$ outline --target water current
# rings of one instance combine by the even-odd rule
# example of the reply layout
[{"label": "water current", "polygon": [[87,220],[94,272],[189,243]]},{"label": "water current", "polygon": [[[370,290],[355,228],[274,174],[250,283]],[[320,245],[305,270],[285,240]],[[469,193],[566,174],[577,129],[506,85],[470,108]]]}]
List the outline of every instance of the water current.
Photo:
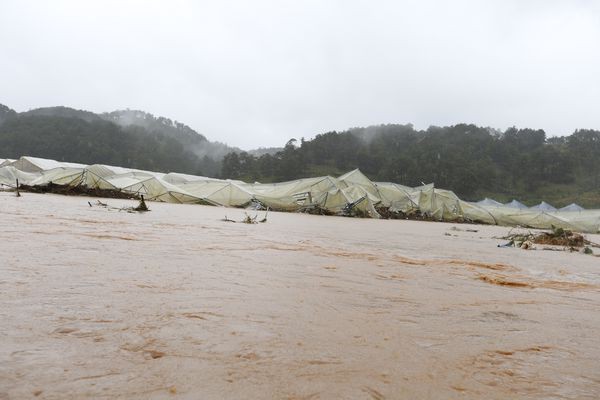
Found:
[{"label": "water current", "polygon": [[[600,397],[600,258],[577,253],[496,247],[510,228],[425,222],[360,219],[269,212],[266,223],[248,224],[225,222],[221,219],[243,220],[244,210],[203,206],[150,203],[149,213],[130,213],[93,205],[96,199],[24,193],[21,198],[0,192],[0,399],[96,399],[100,398],[167,399],[275,398],[286,399],[455,399],[596,399]],[[106,203],[115,207],[135,204],[131,201],[107,199]],[[588,239],[600,243],[600,236],[588,235]]]}]

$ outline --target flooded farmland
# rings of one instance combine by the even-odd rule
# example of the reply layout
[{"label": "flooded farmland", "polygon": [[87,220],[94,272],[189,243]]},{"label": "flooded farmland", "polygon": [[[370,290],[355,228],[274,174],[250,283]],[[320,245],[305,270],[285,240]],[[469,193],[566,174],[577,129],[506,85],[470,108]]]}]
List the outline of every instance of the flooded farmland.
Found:
[{"label": "flooded farmland", "polygon": [[[360,219],[269,212],[267,222],[254,225],[221,221],[225,217],[239,221],[245,217],[244,210],[202,206],[149,203],[150,213],[130,213],[94,206],[95,199],[24,193],[20,199],[9,193],[0,193],[0,399],[96,399],[100,398],[169,399],[269,398],[290,399],[411,399],[598,399],[600,388],[600,258],[577,253],[496,247],[511,228],[408,221]],[[130,200],[101,200],[115,207],[136,205]],[[600,242],[599,235],[586,235],[591,241]]]}]

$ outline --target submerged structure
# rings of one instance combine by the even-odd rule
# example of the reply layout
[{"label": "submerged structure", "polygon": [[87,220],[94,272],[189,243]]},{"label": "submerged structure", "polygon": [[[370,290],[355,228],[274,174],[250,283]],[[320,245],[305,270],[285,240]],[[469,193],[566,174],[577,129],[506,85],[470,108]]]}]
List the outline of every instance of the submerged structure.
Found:
[{"label": "submerged structure", "polygon": [[326,176],[269,184],[251,183],[235,180],[225,180],[175,173],[161,173],[104,165],[84,165],[24,156],[17,160],[3,160],[0,170],[0,187],[8,188],[15,187],[17,179],[22,184],[35,187],[45,187],[52,185],[113,191],[134,196],[143,195],[147,200],[177,203],[205,204],[229,207],[261,207],[290,212],[318,212],[327,214],[350,215],[377,218],[383,213],[409,217],[416,215],[429,219],[448,222],[463,221],[496,225],[517,226],[546,229],[553,226],[590,233],[600,233],[600,210],[581,210],[576,207],[566,207],[560,211],[542,204],[534,208],[529,208],[516,201],[505,205],[490,199],[476,203],[461,200],[452,191],[436,188],[433,183],[413,188],[390,182],[373,182],[357,169],[338,177]]}]

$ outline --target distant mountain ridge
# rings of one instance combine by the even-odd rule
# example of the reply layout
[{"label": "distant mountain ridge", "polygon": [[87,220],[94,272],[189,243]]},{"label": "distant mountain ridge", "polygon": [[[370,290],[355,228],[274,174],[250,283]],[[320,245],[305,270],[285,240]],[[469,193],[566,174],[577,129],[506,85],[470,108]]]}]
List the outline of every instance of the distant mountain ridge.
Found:
[{"label": "distant mountain ridge", "polygon": [[2,104],[0,104],[0,123],[1,125],[4,121],[4,120],[10,117],[13,117],[17,115],[16,111],[13,110],[6,106]]},{"label": "distant mountain ridge", "polygon": [[53,117],[76,118],[84,120],[88,122],[97,121],[102,119],[100,116],[92,112],[83,110],[79,110],[67,107],[61,106],[57,106],[53,107],[46,107],[29,110],[18,114],[22,116],[38,116]]},{"label": "distant mountain ridge", "polygon": [[160,134],[174,138],[199,157],[209,156],[214,159],[220,159],[226,154],[233,151],[239,152],[241,150],[237,148],[228,146],[223,143],[210,141],[204,136],[183,123],[160,116],[155,116],[145,111],[125,109],[98,114],[84,110],[79,110],[61,106],[32,109],[18,115],[76,118],[82,119],[88,122],[103,120],[109,121],[123,127],[136,126],[144,128],[148,133],[155,134]]},{"label": "distant mountain ridge", "polygon": [[475,200],[487,197],[506,202],[516,199],[533,204],[545,200],[560,206],[575,202],[589,208],[600,208],[600,130],[578,129],[568,136],[547,138],[544,130],[512,127],[503,131],[471,124],[460,124],[443,127],[431,126],[425,130],[417,130],[410,124],[389,124],[322,133],[309,140],[290,139],[283,148],[261,148],[247,152],[218,143],[214,143],[184,124],[137,110],[123,110],[100,114],[64,107],[41,108],[20,113],[0,104],[0,158],[16,158],[26,155],[86,164],[104,164],[164,172],[177,172],[255,182],[278,182],[316,176],[337,175],[357,167],[372,180],[414,186],[432,182],[457,193],[462,199]]},{"label": "distant mountain ridge", "polygon": [[99,114],[84,110],[79,110],[63,106],[39,108],[19,113],[0,103],[0,147],[3,157],[18,157],[22,155],[29,155],[54,158],[60,160],[74,160],[84,163],[114,163],[122,166],[217,176],[220,170],[220,162],[225,155],[231,152],[241,152],[240,149],[218,142],[212,142],[185,124],[138,110],[120,110]]},{"label": "distant mountain ridge", "polygon": [[143,128],[153,134],[162,134],[174,138],[199,157],[207,156],[216,160],[222,159],[225,155],[231,152],[241,152],[239,148],[229,146],[220,142],[211,142],[204,136],[183,123],[163,117],[156,117],[149,113],[139,110],[134,110],[126,109],[100,114],[102,118],[110,121],[124,127],[131,126],[138,126]]}]

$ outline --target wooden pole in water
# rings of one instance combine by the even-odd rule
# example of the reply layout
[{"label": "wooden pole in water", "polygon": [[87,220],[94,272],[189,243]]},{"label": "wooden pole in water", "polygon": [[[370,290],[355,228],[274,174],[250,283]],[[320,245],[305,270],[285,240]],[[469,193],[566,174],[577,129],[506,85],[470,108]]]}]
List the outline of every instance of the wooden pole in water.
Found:
[{"label": "wooden pole in water", "polygon": [[19,190],[19,181],[20,180],[16,179],[16,197],[20,197],[21,196]]},{"label": "wooden pole in water", "polygon": [[140,203],[139,203],[138,207],[135,208],[135,211],[149,211],[149,210],[144,200],[144,196],[142,195],[140,195],[141,197]]}]

